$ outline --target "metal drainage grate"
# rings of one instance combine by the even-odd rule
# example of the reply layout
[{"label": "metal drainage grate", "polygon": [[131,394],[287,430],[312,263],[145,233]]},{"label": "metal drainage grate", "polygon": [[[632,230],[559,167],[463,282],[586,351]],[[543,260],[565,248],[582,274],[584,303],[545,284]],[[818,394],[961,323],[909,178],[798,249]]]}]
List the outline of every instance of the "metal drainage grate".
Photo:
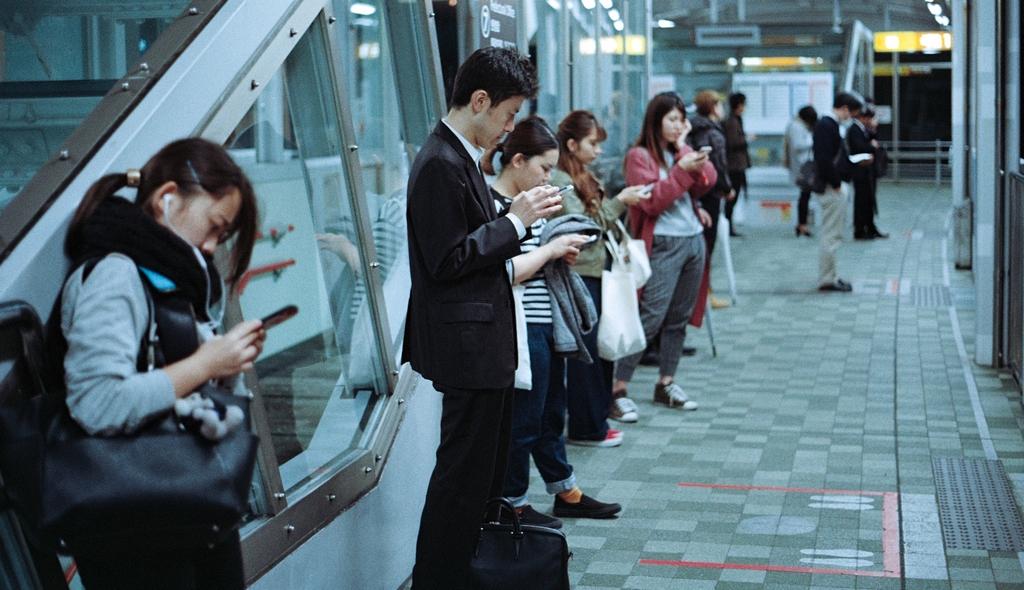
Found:
[{"label": "metal drainage grate", "polygon": [[938,507],[946,548],[953,549],[977,549],[993,551],[1024,551],[1024,525],[1009,482],[1001,463],[997,461],[955,458],[935,458],[932,463],[938,498]]},{"label": "metal drainage grate", "polygon": [[922,286],[914,285],[911,291],[912,301],[913,305],[921,307],[946,307],[952,304],[951,296],[948,288],[941,285]]}]

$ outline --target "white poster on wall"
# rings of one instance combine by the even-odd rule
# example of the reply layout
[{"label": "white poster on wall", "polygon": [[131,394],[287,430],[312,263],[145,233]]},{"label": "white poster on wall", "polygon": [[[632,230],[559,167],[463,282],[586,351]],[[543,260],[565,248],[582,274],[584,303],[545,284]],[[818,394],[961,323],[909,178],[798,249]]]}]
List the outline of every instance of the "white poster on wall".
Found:
[{"label": "white poster on wall", "polygon": [[672,91],[677,90],[675,76],[670,74],[665,74],[661,75],[652,75],[649,79],[649,97],[652,97],[662,92]]},{"label": "white poster on wall", "polygon": [[784,133],[787,125],[799,109],[808,104],[812,106],[821,114],[830,110],[833,98],[833,74],[829,72],[818,72],[814,73],[739,73],[733,75],[732,91],[744,93],[747,98],[746,109],[743,115],[744,130],[749,133],[768,135],[780,135]]}]

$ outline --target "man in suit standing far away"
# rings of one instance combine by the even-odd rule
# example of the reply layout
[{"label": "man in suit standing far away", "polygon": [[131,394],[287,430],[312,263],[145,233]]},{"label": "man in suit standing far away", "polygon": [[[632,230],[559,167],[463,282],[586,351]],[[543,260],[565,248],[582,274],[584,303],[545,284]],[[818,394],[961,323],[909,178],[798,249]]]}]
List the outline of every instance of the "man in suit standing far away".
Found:
[{"label": "man in suit standing far away", "polygon": [[522,193],[514,200],[507,215],[499,218],[478,164],[485,150],[498,144],[503,135],[514,128],[514,118],[524,101],[537,95],[536,74],[528,59],[513,50],[489,47],[476,51],[461,65],[455,77],[448,114],[437,125],[415,159],[409,179],[407,213],[412,285],[405,331],[403,357],[442,394],[442,412],[436,464],[429,483],[418,536],[413,581],[414,590],[449,590],[465,588],[468,568],[488,498],[501,495],[508,454],[514,375],[518,360],[511,283],[511,259],[520,253],[520,243],[533,223],[560,210],[561,197],[548,185]]}]

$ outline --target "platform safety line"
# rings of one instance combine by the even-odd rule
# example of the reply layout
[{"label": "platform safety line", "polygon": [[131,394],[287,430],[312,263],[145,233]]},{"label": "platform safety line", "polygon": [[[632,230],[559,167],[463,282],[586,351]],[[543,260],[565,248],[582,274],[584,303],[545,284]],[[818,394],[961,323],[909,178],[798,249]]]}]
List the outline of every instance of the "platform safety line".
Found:
[{"label": "platform safety line", "polygon": [[818,568],[805,566],[786,566],[782,565],[727,563],[669,560],[640,559],[639,564],[646,565],[717,569],[751,570],[756,571],[795,573],[821,575],[838,575],[889,578],[899,577],[899,574],[893,574],[887,571],[869,570],[839,569]]},{"label": "platform safety line", "polygon": [[746,491],[771,491],[795,493],[812,494],[854,495],[884,497],[888,494],[896,494],[893,492],[885,492],[839,489],[809,488],[795,487],[764,486],[729,484],[717,484],[694,482],[681,482],[677,484],[680,487],[686,487],[720,489]]},{"label": "platform safety line", "polygon": [[[998,456],[992,443],[990,433],[981,404],[976,382],[963,339],[955,303],[952,299],[948,308],[948,312],[965,382],[967,387],[976,424],[986,457],[990,460],[997,460]],[[945,286],[949,289],[951,285],[948,272],[948,238],[943,238],[941,247],[942,251],[943,278]]]},{"label": "platform safety line", "polygon": [[72,561],[71,565],[67,569],[64,573],[65,579],[66,584],[70,585],[75,576],[77,572],[77,562]]},{"label": "platform safety line", "polygon": [[[828,575],[843,575],[894,578],[902,578],[900,548],[901,544],[900,529],[899,496],[898,492],[886,492],[858,490],[731,484],[717,484],[697,482],[678,482],[679,487],[731,490],[740,491],[769,491],[787,493],[871,496],[883,498],[882,521],[883,570],[830,569],[801,566],[705,562],[674,560],[657,560],[641,559],[639,563],[645,565],[654,565],[716,569],[734,569]],[[1024,564],[1024,554],[1022,554],[1022,564]]]}]

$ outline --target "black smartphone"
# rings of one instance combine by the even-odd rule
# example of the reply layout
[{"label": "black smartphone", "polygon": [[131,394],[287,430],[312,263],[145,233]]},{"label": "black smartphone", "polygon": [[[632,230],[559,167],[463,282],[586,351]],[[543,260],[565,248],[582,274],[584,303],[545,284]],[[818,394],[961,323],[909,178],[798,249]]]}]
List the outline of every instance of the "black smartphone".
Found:
[{"label": "black smartphone", "polygon": [[557,192],[556,195],[561,195],[573,190],[574,190],[574,186],[570,184],[560,188]]},{"label": "black smartphone", "polygon": [[280,324],[298,314],[298,307],[295,305],[287,305],[261,318],[262,328],[265,330]]}]

